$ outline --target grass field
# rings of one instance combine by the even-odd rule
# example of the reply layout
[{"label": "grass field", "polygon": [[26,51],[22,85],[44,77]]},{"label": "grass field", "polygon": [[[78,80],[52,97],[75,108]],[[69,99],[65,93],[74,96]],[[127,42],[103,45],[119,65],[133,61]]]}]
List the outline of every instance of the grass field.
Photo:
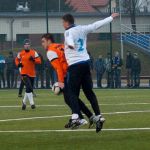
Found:
[{"label": "grass field", "polygon": [[[150,150],[150,101],[149,90],[95,90],[96,93],[101,104],[101,108],[106,120],[104,130],[100,133],[96,135],[95,130],[91,130],[87,131],[88,126],[81,127],[81,130],[75,130],[75,132],[70,131],[66,132],[63,127],[66,122],[68,121],[69,117],[65,115],[70,115],[70,111],[64,104],[62,96],[54,96],[50,90],[36,90],[37,95],[36,102],[37,106],[37,110],[31,110],[29,106],[26,111],[21,111],[20,107],[21,105],[21,99],[17,98],[17,90],[1,90],[0,93],[0,150],[68,150],[134,150]],[[85,97],[81,94],[82,99],[88,104]]]}]

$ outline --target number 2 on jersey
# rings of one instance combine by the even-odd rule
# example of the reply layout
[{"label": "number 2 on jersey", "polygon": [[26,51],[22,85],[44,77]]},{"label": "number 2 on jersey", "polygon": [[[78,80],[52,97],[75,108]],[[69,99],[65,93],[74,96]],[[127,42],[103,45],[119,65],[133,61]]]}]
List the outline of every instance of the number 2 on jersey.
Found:
[{"label": "number 2 on jersey", "polygon": [[83,39],[79,39],[77,42],[79,43],[79,49],[78,50],[79,52],[84,50],[84,49],[83,45],[84,47]]}]

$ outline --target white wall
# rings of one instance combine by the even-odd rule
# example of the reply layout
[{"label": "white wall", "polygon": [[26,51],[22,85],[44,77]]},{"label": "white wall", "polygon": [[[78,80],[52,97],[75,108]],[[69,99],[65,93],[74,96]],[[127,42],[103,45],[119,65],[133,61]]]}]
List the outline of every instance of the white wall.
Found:
[{"label": "white wall", "polygon": [[[46,33],[46,22],[44,17],[35,18],[31,17],[33,18],[14,18],[15,20],[13,26],[14,35],[13,38],[14,42],[16,39],[16,34],[41,34]],[[56,18],[52,17],[53,18],[49,18],[49,25],[50,33],[63,33],[64,31],[62,24],[61,18],[59,17]],[[10,41],[11,39],[11,35],[10,24],[11,18],[0,18],[0,34],[7,34],[7,40]],[[102,19],[103,18],[98,17],[92,18],[94,17],[76,17],[76,23],[79,24],[87,24],[92,23],[95,21]],[[137,17],[137,24],[150,24],[150,17],[148,16],[140,16],[142,17]],[[120,31],[120,21],[118,17],[113,23],[113,33],[119,33]],[[98,30],[97,33],[100,32],[105,33],[109,32],[109,25],[107,25]],[[122,24],[130,24],[130,18],[128,17],[123,17],[122,22]],[[24,27],[23,25],[24,23]]]}]

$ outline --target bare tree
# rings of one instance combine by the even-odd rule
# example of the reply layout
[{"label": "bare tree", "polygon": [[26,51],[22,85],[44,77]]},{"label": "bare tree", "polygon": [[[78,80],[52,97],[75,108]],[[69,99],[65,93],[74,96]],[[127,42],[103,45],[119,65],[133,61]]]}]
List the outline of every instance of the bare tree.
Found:
[{"label": "bare tree", "polygon": [[139,0],[124,0],[123,3],[123,7],[125,7],[126,12],[129,13],[131,20],[132,28],[135,32],[136,30],[136,13],[138,8],[138,4]]}]

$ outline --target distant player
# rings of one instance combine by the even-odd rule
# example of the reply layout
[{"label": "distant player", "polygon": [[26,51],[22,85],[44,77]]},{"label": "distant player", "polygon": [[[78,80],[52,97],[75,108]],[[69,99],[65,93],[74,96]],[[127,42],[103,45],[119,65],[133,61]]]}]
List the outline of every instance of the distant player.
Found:
[{"label": "distant player", "polygon": [[25,110],[26,108],[26,104],[28,98],[29,101],[32,109],[35,109],[35,104],[33,98],[33,91],[34,79],[36,75],[35,68],[35,64],[41,64],[41,60],[37,52],[34,50],[30,48],[30,42],[29,40],[25,40],[24,44],[24,48],[20,53],[19,51],[18,55],[15,60],[16,66],[19,68],[22,80],[24,83],[26,87],[26,90],[22,104],[22,110]]},{"label": "distant player", "polygon": [[74,18],[71,14],[67,14],[63,16],[63,25],[66,31],[65,32],[65,55],[67,62],[69,66],[68,71],[68,77],[67,77],[69,93],[69,99],[73,106],[72,111],[73,109],[72,120],[72,125],[77,123],[79,119],[79,115],[78,114],[80,110],[80,109],[78,101],[81,85],[83,89],[83,90],[93,109],[95,114],[95,116],[93,120],[96,124],[96,132],[98,132],[102,130],[103,124],[105,120],[102,116],[99,107],[97,99],[95,94],[92,89],[92,78],[91,76],[89,63],[90,59],[86,48],[87,44],[87,35],[97,30],[101,27],[113,21],[113,19],[119,15],[120,14],[114,13],[111,16],[103,20],[95,22],[95,23],[87,25],[75,25]]},{"label": "distant player", "polygon": [[[64,45],[55,43],[54,42],[53,36],[50,34],[46,34],[42,36],[42,45],[47,51],[47,57],[49,60],[51,64],[56,71],[57,74],[59,87],[61,87],[63,90],[64,98],[67,105],[71,108],[72,108],[72,105],[69,100],[68,95],[67,82],[66,77],[68,66],[68,65],[65,58],[64,51]],[[79,107],[80,105],[80,110],[85,114],[86,114],[89,119],[92,117],[93,117],[93,115],[90,111],[80,99],[78,99]],[[87,124],[87,122],[83,117],[80,111],[79,110],[79,115],[81,120],[79,120],[79,124],[77,124],[73,127],[77,127],[84,124]],[[71,124],[66,124],[65,127],[68,128],[72,127]],[[92,123],[91,124],[92,126]]]}]

